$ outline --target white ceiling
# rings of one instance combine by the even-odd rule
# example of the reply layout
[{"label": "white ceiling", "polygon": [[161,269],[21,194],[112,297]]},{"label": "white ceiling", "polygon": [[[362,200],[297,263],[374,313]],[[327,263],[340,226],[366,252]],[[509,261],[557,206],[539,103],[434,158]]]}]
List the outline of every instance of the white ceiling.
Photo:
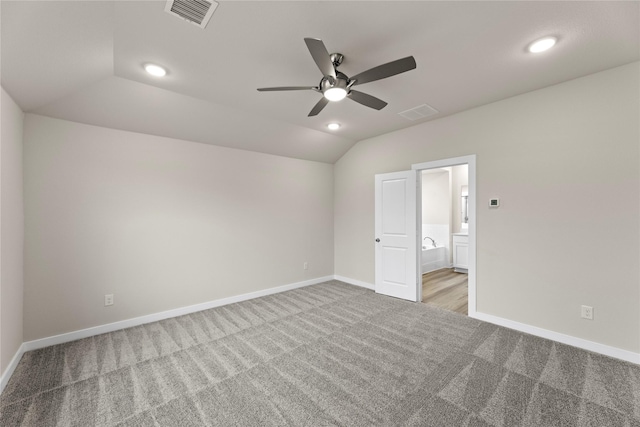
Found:
[{"label": "white ceiling", "polygon": [[[341,1],[221,1],[206,30],[164,13],[165,1],[1,1],[1,84],[25,111],[90,124],[310,160],[333,163],[358,141],[640,59],[640,2],[536,1],[529,2]],[[317,85],[322,77],[304,44],[303,37],[321,38],[330,52],[342,52],[346,58],[340,70],[349,76],[410,54],[415,57],[418,69],[386,79],[361,85],[358,89],[390,103],[380,112],[348,100],[329,104],[317,117],[306,117],[321,95],[313,91],[257,92],[257,87]],[[549,34],[559,38],[559,44],[549,52],[533,55],[524,50],[530,41]],[[409,121],[396,113],[427,103],[441,113],[428,119]],[[152,61],[166,67],[170,74],[161,79],[146,75],[141,64]],[[333,120],[343,124],[337,133],[327,130],[325,125]]]}]

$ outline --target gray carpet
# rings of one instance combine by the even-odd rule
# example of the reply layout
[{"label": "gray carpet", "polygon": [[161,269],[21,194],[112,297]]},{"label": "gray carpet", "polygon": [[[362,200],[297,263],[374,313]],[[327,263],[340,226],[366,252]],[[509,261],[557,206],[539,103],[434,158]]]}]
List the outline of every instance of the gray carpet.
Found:
[{"label": "gray carpet", "polygon": [[423,304],[410,303],[378,295],[364,289],[334,281],[29,352],[25,354],[0,399],[0,426],[27,426],[335,426],[617,426],[640,427],[640,367],[486,323]]}]

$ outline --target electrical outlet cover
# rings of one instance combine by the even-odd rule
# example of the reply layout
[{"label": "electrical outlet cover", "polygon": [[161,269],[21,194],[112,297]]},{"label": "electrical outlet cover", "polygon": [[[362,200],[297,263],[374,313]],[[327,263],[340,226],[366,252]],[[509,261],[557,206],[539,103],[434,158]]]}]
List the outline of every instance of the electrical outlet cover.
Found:
[{"label": "electrical outlet cover", "polygon": [[592,320],[593,320],[593,307],[584,305],[582,305],[581,308],[581,317],[585,319]]},{"label": "electrical outlet cover", "polygon": [[106,294],[104,298],[104,305],[106,306],[110,306],[114,304],[114,295],[112,294]]}]

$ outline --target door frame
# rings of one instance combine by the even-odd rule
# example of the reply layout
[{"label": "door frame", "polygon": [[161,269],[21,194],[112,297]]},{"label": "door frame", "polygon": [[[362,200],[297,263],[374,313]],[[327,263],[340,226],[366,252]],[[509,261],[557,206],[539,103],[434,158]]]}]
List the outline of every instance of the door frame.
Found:
[{"label": "door frame", "polygon": [[[476,313],[476,240],[476,204],[477,200],[476,195],[476,154],[469,155],[420,163],[412,165],[411,169],[420,172],[424,170],[456,166],[466,164],[468,165],[469,219],[468,228],[469,240],[468,293],[468,316],[473,318]],[[417,236],[422,236],[422,201],[421,192],[422,190],[421,179],[417,179],[416,224]],[[418,302],[422,301],[422,287],[421,266],[420,261],[422,241],[418,237],[416,250],[417,255],[416,266],[417,264],[416,279],[417,288],[416,293]],[[418,177],[421,177],[421,173],[417,173]]]}]

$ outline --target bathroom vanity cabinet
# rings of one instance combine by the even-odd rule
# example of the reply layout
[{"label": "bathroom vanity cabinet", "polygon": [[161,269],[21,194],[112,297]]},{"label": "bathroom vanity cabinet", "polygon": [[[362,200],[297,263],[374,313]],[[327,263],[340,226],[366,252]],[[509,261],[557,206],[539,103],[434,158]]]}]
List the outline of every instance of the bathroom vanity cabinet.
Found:
[{"label": "bathroom vanity cabinet", "polygon": [[468,240],[468,234],[455,233],[453,236],[453,261],[454,271],[462,273],[468,273],[468,249],[469,245]]}]

